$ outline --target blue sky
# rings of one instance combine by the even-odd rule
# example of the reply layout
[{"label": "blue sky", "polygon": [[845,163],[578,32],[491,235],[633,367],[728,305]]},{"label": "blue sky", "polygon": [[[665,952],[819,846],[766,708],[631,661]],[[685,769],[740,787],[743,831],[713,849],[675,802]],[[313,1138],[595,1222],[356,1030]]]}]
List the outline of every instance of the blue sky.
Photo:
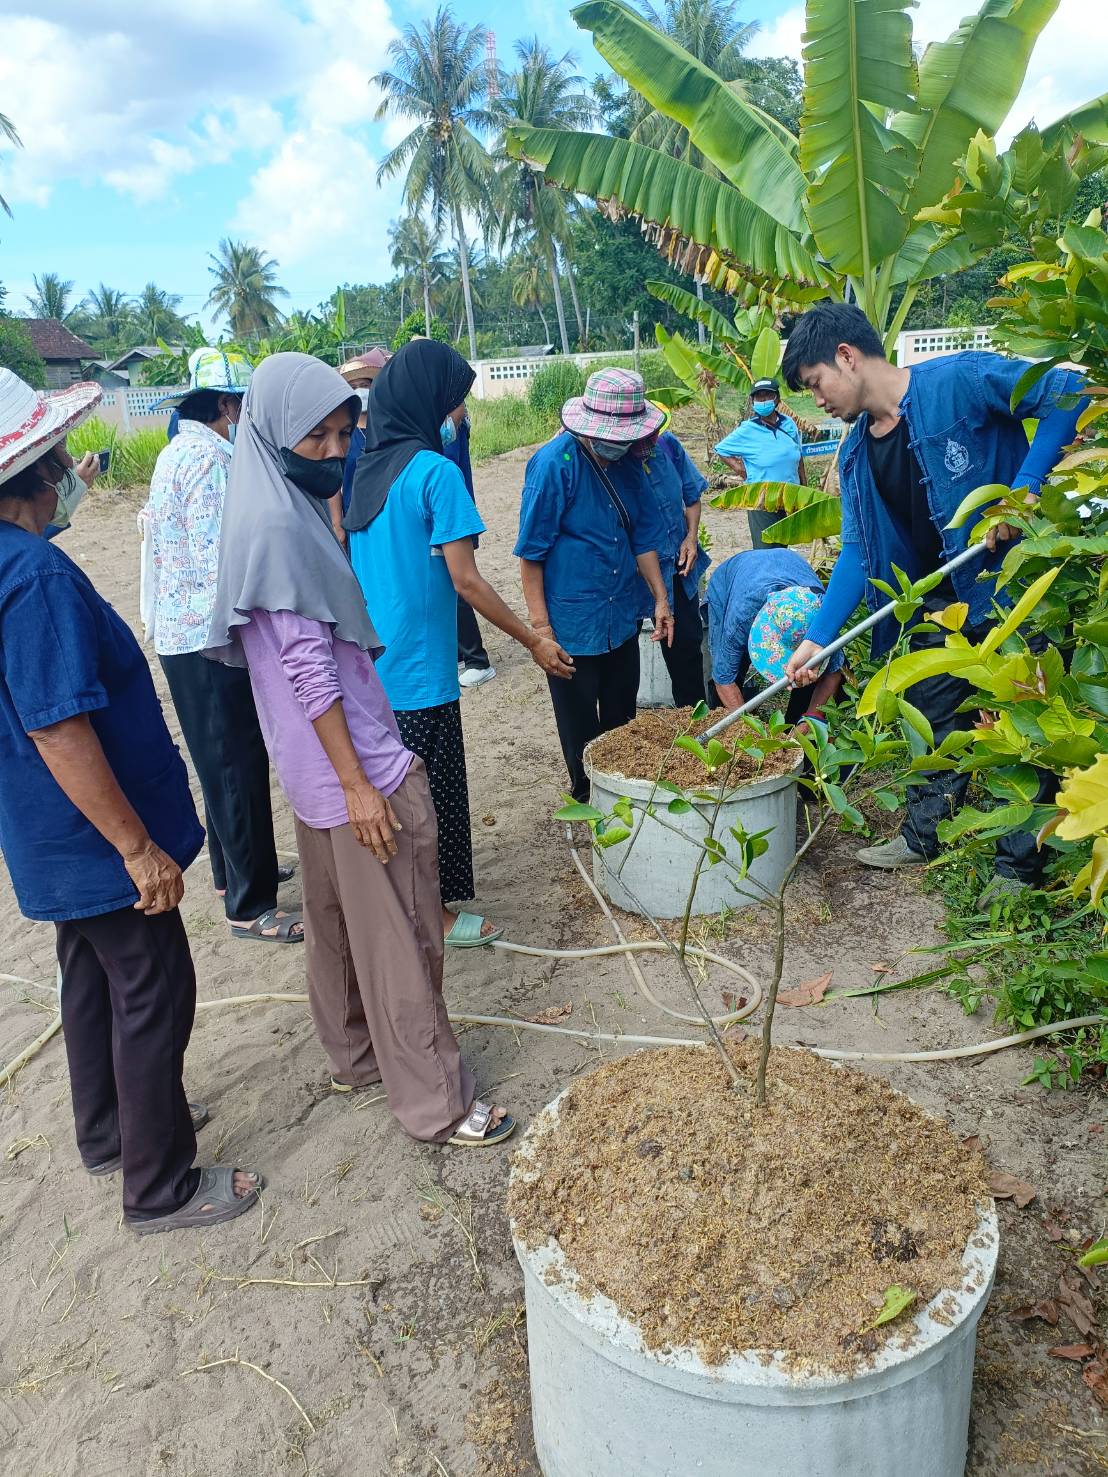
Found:
[{"label": "blue sky", "polygon": [[[404,131],[402,123],[375,124],[369,76],[386,65],[385,47],[403,24],[431,12],[426,0],[405,7],[387,0],[188,0],[184,5],[140,0],[0,0],[0,106],[20,128],[25,148],[0,152],[0,191],[14,208],[14,221],[0,217],[0,280],[9,288],[8,308],[20,313],[35,274],[50,270],[75,280],[80,294],[100,282],[135,293],[150,279],[183,296],[182,312],[200,314],[209,288],[208,254],[226,234],[252,241],[276,257],[290,307],[312,308],[342,281],[381,280],[388,275],[387,228],[401,213],[399,184],[375,185],[376,162]],[[1040,46],[1012,122],[1047,121],[1058,112],[1108,88],[1108,0],[1063,0]],[[582,72],[590,78],[605,67],[563,5],[553,0],[456,0],[456,13],[494,29],[500,59],[508,61],[516,38],[534,34],[558,50],[574,49]],[[747,0],[740,13],[763,24],[754,54],[798,53],[804,12],[795,0]],[[947,35],[972,0],[920,0],[915,34],[925,41]]]}]

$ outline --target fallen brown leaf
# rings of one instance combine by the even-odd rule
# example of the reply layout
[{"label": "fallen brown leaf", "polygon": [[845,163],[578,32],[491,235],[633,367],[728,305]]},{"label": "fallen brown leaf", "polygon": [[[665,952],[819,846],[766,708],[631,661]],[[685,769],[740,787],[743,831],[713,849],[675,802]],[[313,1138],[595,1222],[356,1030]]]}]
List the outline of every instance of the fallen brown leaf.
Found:
[{"label": "fallen brown leaf", "polygon": [[1083,1380],[1100,1404],[1108,1407],[1108,1367],[1102,1359],[1096,1359],[1085,1365],[1082,1370],[1082,1376]]},{"label": "fallen brown leaf", "polygon": [[892,966],[886,962],[879,961],[871,963],[870,967],[873,972],[878,973],[883,973],[891,971]]},{"label": "fallen brown leaf", "polygon": [[1096,1314],[1093,1305],[1085,1295],[1071,1273],[1064,1273],[1059,1280],[1057,1300],[1080,1334],[1085,1337],[1095,1333],[1097,1326]]},{"label": "fallen brown leaf", "polygon": [[1058,1305],[1051,1299],[1044,1299],[1034,1303],[1022,1305],[1012,1310],[1008,1315],[1010,1320],[1018,1322],[1029,1321],[1033,1319],[1040,1319],[1053,1326],[1057,1326],[1059,1315]]},{"label": "fallen brown leaf", "polygon": [[996,1199],[1012,1199],[1017,1207],[1022,1208],[1029,1204],[1036,1198],[1037,1192],[1030,1184],[1002,1171],[990,1170],[987,1177],[989,1193]]},{"label": "fallen brown leaf", "polygon": [[552,1006],[532,1016],[519,1016],[521,1020],[540,1025],[552,1024],[567,1017],[572,1013],[573,1007],[572,1001],[567,1001],[559,1005]]},{"label": "fallen brown leaf", "polygon": [[1050,1216],[1046,1216],[1043,1221],[1043,1226],[1049,1239],[1053,1242],[1057,1242],[1061,1240],[1064,1234],[1061,1226],[1054,1220]]},{"label": "fallen brown leaf", "polygon": [[1081,1361],[1093,1355],[1095,1351],[1093,1347],[1086,1343],[1054,1346],[1047,1351],[1049,1356],[1057,1358],[1075,1361]]},{"label": "fallen brown leaf", "polygon": [[724,989],[721,993],[722,1001],[726,1011],[730,1013],[743,1009],[747,1003],[747,997]]},{"label": "fallen brown leaf", "polygon": [[983,1146],[980,1136],[976,1135],[970,1135],[961,1140],[963,1146],[973,1152],[980,1152]]},{"label": "fallen brown leaf", "polygon": [[833,970],[825,974],[803,983],[792,989],[778,991],[777,1004],[789,1007],[800,1007],[818,1003],[823,999],[832,980]]}]

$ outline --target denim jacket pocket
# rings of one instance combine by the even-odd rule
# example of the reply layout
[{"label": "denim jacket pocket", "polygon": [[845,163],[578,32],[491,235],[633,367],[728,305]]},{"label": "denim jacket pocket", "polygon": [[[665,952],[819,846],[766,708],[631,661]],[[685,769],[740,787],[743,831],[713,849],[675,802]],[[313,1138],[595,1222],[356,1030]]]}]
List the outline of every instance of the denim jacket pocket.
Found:
[{"label": "denim jacket pocket", "polygon": [[982,460],[976,453],[979,437],[966,417],[961,417],[941,432],[923,435],[920,439],[923,469],[931,480],[936,492],[948,490],[954,494],[951,512],[965,495],[981,483]]}]

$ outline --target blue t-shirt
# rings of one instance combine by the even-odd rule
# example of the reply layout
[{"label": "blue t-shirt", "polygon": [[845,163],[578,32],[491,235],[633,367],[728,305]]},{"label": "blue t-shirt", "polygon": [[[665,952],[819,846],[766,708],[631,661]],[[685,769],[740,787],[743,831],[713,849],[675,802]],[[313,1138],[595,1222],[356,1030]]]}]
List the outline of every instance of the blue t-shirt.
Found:
[{"label": "blue t-shirt", "polygon": [[55,545],[10,523],[0,522],[0,843],[23,915],[38,920],[65,920],[99,915],[132,905],[139,896],[117,852],[67,798],[50,773],[27,733],[86,713],[121,788],[155,842],[184,869],[199,853],[205,836],[196,815],[183,761],[167,730],[145,657],[131,631],[72,560]]},{"label": "blue t-shirt", "polygon": [[[708,485],[676,436],[667,431],[659,437],[652,455],[642,464],[644,489],[655,498],[665,533],[665,544],[658,551],[663,582],[668,590],[672,589],[676,571],[677,556],[687,533],[685,509],[699,502]],[[707,552],[698,545],[697,557],[691,570],[682,577],[682,587],[688,599],[697,600],[700,582],[711,561]],[[654,600],[645,581],[639,576],[639,610],[642,617],[653,617]]]},{"label": "blue t-shirt", "polygon": [[549,618],[556,638],[571,655],[600,655],[615,649],[637,634],[639,624],[637,555],[664,547],[665,535],[656,499],[644,496],[641,466],[624,458],[607,471],[628,518],[627,530],[587,453],[570,433],[563,432],[538,450],[527,463],[515,556],[544,565],[544,589]]},{"label": "blue t-shirt", "polygon": [[356,425],[352,432],[350,444],[344,467],[342,494],[342,510],[344,516],[348,512],[352,493],[353,481],[358,460],[366,448],[365,430]]},{"label": "blue t-shirt", "polygon": [[366,599],[367,608],[386,651],[375,665],[393,710],[408,711],[446,704],[459,698],[457,659],[457,596],[440,546],[484,532],[484,527],[458,469],[442,455],[425,449],[417,453],[392,485],[382,511],[369,526],[350,535],[350,558]]},{"label": "blue t-shirt", "polygon": [[776,427],[770,426],[757,417],[742,421],[713,448],[718,455],[742,458],[745,465],[747,482],[798,482],[801,441],[799,429],[789,416],[781,416]]},{"label": "blue t-shirt", "polygon": [[798,586],[822,594],[823,586],[811,566],[795,551],[785,548],[739,551],[716,568],[707,586],[707,602],[709,613],[709,638],[713,680],[733,684],[745,666],[750,628],[772,592]]}]

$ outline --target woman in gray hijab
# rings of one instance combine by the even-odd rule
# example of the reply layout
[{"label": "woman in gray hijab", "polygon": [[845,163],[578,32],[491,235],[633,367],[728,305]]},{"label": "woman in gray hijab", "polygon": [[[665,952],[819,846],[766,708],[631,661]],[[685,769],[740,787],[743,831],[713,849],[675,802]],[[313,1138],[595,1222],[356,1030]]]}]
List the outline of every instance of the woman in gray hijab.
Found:
[{"label": "woman in gray hijab", "polygon": [[339,489],[359,401],[336,371],[308,354],[274,354],[257,367],[243,406],[222,523],[219,574],[208,656],[248,668],[263,736],[294,816],[302,869],[308,985],[313,1018],[338,1092],[383,1084],[397,1121],[417,1140],[485,1146],[507,1139],[516,1124],[503,1110],[476,1100],[473,1075],[462,1061],[442,996],[443,941],[438,885],[436,824],[424,764],[404,747],[374,664],[381,648],[354,573],[331,528],[328,501]]}]

